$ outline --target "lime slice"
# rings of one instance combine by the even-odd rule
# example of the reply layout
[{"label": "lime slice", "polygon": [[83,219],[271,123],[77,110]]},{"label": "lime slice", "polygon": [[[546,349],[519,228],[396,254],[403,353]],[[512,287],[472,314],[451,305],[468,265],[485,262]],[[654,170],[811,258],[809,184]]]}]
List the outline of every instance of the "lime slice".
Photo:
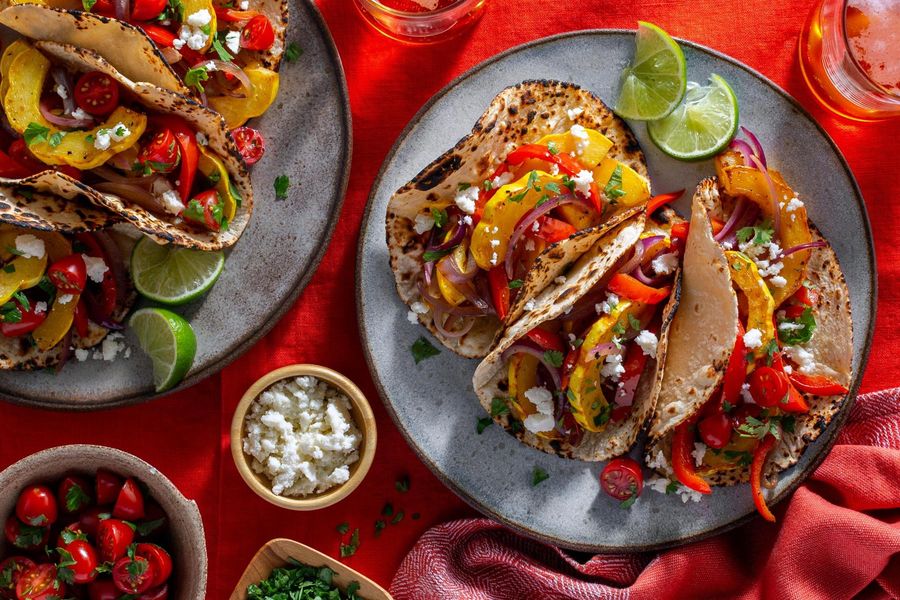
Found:
[{"label": "lime slice", "polygon": [[687,77],[686,72],[686,63],[683,52],[676,42],[664,31],[651,23],[640,21],[636,37],[635,55],[632,64],[623,71],[620,94],[614,110],[622,117],[634,120],[655,120],[667,116],[677,107],[685,93]]},{"label": "lime slice", "polygon": [[738,127],[739,111],[737,99],[732,89],[724,79],[714,73],[710,78],[708,86],[700,86],[693,82],[689,84],[684,103],[677,108],[671,115],[661,120],[647,123],[648,133],[655,144],[668,155],[681,160],[700,160],[716,154],[728,144],[734,136]]},{"label": "lime slice", "polygon": [[194,300],[208,291],[214,284],[222,272],[224,264],[224,256],[222,252],[209,252],[155,243],[150,237],[143,237],[136,245],[131,256],[131,272],[136,289],[145,297],[167,305],[180,305]]},{"label": "lime slice", "polygon": [[153,364],[154,381],[157,392],[162,392],[171,388],[181,381],[192,365],[196,350],[196,337],[189,323],[182,317],[168,310],[160,308],[145,308],[137,311],[130,318],[129,325],[136,335],[143,351],[150,357]]}]

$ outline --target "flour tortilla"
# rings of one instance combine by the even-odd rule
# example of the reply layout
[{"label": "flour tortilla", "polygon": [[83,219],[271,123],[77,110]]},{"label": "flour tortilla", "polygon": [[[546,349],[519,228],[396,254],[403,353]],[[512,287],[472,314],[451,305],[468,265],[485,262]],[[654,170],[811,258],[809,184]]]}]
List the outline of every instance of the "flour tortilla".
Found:
[{"label": "flour tortilla", "polygon": [[[614,272],[614,267],[624,261],[644,230],[645,222],[642,215],[620,225],[606,235],[587,253],[573,264],[565,283],[548,287],[535,298],[535,308],[509,327],[496,347],[478,367],[473,378],[473,386],[483,407],[490,413],[493,398],[508,396],[508,378],[502,357],[502,353],[534,327],[562,316],[595,287],[604,285]],[[523,428],[513,432],[509,415],[494,416],[494,421],[514,435],[523,443],[548,453],[583,461],[602,461],[624,454],[634,443],[642,426],[653,410],[663,377],[663,367],[666,363],[668,331],[680,297],[680,271],[671,296],[664,309],[656,359],[650,358],[640,379],[634,397],[634,409],[626,421],[615,424],[611,423],[601,432],[586,432],[577,446],[565,441],[544,439]]]},{"label": "flour tortilla", "polygon": [[91,199],[97,191],[57,171],[49,170],[21,179],[0,178],[0,222],[47,231],[56,231],[72,233],[99,229],[119,222],[123,219],[117,215],[95,205]]},{"label": "flour tortilla", "polygon": [[[218,250],[233,245],[247,226],[252,211],[253,199],[249,174],[223,119],[216,113],[183,96],[148,83],[135,83],[120,73],[107,61],[92,51],[56,42],[38,41],[33,45],[55,62],[63,63],[78,71],[101,71],[116,79],[123,87],[133,93],[139,101],[153,112],[175,114],[189,122],[208,139],[208,147],[223,161],[232,182],[242,196],[242,201],[227,231],[213,232],[188,227],[176,215],[159,215],[111,194],[102,193],[54,171],[44,172],[34,177],[21,180],[0,180],[0,185],[29,184],[33,179],[41,182],[44,191],[53,191],[62,198],[69,198],[76,190],[93,205],[93,210],[80,215],[73,204],[59,203],[60,210],[55,219],[31,219],[42,228],[45,223],[63,231],[90,229],[125,220],[159,243],[167,243],[209,251]],[[104,219],[99,216],[105,212],[109,215]],[[30,222],[23,218],[20,223]],[[65,211],[66,206],[73,210]]]},{"label": "flour tortilla", "polygon": [[[481,181],[489,177],[510,151],[523,144],[535,142],[546,134],[567,132],[575,123],[600,131],[614,143],[607,156],[618,159],[644,177],[649,178],[644,155],[628,125],[620,119],[596,96],[572,83],[543,80],[524,82],[505,89],[497,95],[475,125],[471,133],[434,161],[392,195],[387,209],[386,228],[391,267],[394,272],[399,296],[408,306],[421,299],[416,284],[423,267],[421,259],[424,249],[413,229],[415,216],[437,200],[454,197],[459,184]],[[510,323],[520,317],[528,300],[532,299],[564,269],[618,224],[636,213],[624,211],[611,215],[606,223],[579,232],[567,239],[549,246],[538,259],[528,275],[506,322]],[[479,318],[470,332],[457,340],[447,339],[436,330],[428,314],[418,316],[440,342],[453,351],[465,357],[478,358],[485,356],[504,324],[494,317]],[[574,119],[568,118],[567,109],[582,108],[583,112]]]},{"label": "flour tortilla", "polygon": [[[817,328],[811,340],[804,347],[813,354],[816,366],[813,374],[827,375],[849,389],[852,380],[853,328],[849,291],[834,250],[829,246],[812,249],[806,277],[821,296],[816,311]],[[793,433],[785,431],[770,455],[765,468],[766,476],[771,477],[795,464],[807,446],[822,433],[839,410],[846,396],[821,396],[803,394],[810,406],[809,414],[797,415]],[[709,343],[716,323],[714,311],[723,309],[728,303],[724,292],[709,290],[708,300],[699,305],[701,318],[694,319],[696,333],[692,336],[684,334],[677,336],[674,323],[669,338],[669,357],[657,414],[662,408],[663,397],[685,396],[684,387],[664,390],[672,365],[683,356],[689,357],[697,344]],[[690,235],[706,230],[696,227],[699,213],[696,209],[697,203],[720,209],[731,202],[719,188],[716,179],[708,179],[701,182],[695,197],[695,210]],[[655,457],[660,450],[667,458],[671,456],[671,433],[674,426],[693,416],[703,404],[691,401],[686,407],[687,414],[666,421],[667,425],[647,447],[647,457]],[[696,261],[692,264],[697,271],[691,279],[686,253],[683,298],[690,294],[688,284],[700,275],[717,282],[721,277],[716,267],[719,262],[709,255],[706,261]],[[731,485],[749,480],[749,466],[704,476],[712,485]],[[732,346],[721,340],[716,350],[728,360]],[[695,247],[695,252],[704,248],[716,255],[723,250],[704,244]],[[810,223],[813,240],[826,241],[819,231]],[[693,312],[690,305],[683,302],[675,319],[676,324],[682,311]],[[730,274],[727,289],[731,290]]]}]

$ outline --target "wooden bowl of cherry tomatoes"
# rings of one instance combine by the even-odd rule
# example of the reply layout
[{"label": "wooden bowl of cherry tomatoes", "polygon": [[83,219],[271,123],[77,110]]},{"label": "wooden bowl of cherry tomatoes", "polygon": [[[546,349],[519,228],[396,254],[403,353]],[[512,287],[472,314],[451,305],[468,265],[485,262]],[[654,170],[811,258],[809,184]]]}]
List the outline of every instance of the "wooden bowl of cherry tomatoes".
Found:
[{"label": "wooden bowl of cherry tomatoes", "polygon": [[195,502],[186,499],[164,475],[143,460],[117,449],[92,445],[72,445],[48,449],[24,458],[0,473],[0,516],[5,526],[0,548],[0,598],[15,600],[49,600],[65,598],[82,598],[92,600],[198,600],[206,597],[207,559],[203,522]]}]

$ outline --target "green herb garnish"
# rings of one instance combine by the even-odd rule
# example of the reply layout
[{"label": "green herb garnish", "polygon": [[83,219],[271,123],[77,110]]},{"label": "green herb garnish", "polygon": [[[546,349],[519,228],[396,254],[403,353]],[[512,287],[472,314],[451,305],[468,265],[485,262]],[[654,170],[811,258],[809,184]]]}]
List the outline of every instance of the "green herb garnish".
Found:
[{"label": "green herb garnish", "polygon": [[422,361],[429,358],[440,354],[440,351],[431,344],[428,340],[423,337],[419,337],[411,346],[411,350],[415,363],[418,364]]},{"label": "green herb garnish", "polygon": [[535,466],[532,471],[532,475],[531,484],[533,488],[549,478],[549,474],[542,468],[538,466]]},{"label": "green herb garnish", "polygon": [[276,177],[273,184],[275,193],[276,200],[284,200],[288,198],[287,192],[290,186],[290,178],[286,175],[283,174]]}]

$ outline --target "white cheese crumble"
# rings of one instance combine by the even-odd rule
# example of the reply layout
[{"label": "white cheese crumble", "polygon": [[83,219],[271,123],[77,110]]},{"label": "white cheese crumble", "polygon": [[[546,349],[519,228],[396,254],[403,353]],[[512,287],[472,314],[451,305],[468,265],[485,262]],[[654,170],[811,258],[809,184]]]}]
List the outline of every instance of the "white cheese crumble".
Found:
[{"label": "white cheese crumble", "polygon": [[707,445],[702,442],[694,442],[694,450],[690,453],[694,459],[695,465],[696,467],[700,467],[703,463],[703,459],[707,450]]},{"label": "white cheese crumble", "polygon": [[103,282],[104,274],[110,269],[102,258],[88,256],[82,253],[82,257],[85,263],[87,275],[91,280],[97,283]]},{"label": "white cheese crumble", "polygon": [[66,294],[58,297],[57,300],[59,304],[63,304],[63,305],[67,304],[73,300],[74,296],[70,294]]},{"label": "white cheese crumble", "polygon": [[559,173],[559,166],[555,163],[551,163],[549,173],[554,176],[557,176]]},{"label": "white cheese crumble", "polygon": [[423,214],[418,214],[415,218],[414,229],[416,233],[420,235],[432,229],[435,224],[435,220],[431,215]]},{"label": "white cheese crumble", "polygon": [[651,469],[672,475],[673,471],[668,463],[662,450],[658,450],[655,456],[651,456],[647,461],[647,466]]},{"label": "white cheese crumble", "polygon": [[119,122],[109,130],[109,135],[112,140],[117,142],[126,139],[132,132],[121,122]]},{"label": "white cheese crumble", "polygon": [[201,9],[188,16],[186,20],[187,24],[196,27],[201,27],[210,23],[212,18],[211,14],[208,9]]},{"label": "white cheese crumble", "polygon": [[741,396],[744,402],[750,404],[757,404],[749,391],[750,387],[749,383],[743,383],[741,390]]},{"label": "white cheese crumble", "polygon": [[162,201],[166,212],[174,215],[178,215],[183,211],[185,207],[181,200],[180,196],[166,179],[160,177],[155,180],[151,186],[151,193]]},{"label": "white cheese crumble", "polygon": [[567,115],[570,120],[574,120],[580,115],[584,113],[584,109],[580,107],[575,108],[567,109]]},{"label": "white cheese crumble", "polygon": [[75,108],[72,113],[72,117],[76,119],[83,120],[92,119],[92,116],[80,108]]},{"label": "white cheese crumble", "polygon": [[198,144],[202,146],[207,146],[209,142],[208,138],[203,132],[197,131],[195,134],[195,138]]},{"label": "white cheese crumble", "polygon": [[615,293],[607,292],[606,299],[602,302],[595,305],[595,311],[599,314],[611,314],[619,302],[619,298]]},{"label": "white cheese crumble", "polygon": [[110,142],[111,142],[109,130],[104,128],[101,128],[95,133],[94,138],[94,147],[99,150],[107,150],[110,146]]},{"label": "white cheese crumble", "polygon": [[491,239],[493,240],[490,240],[490,246],[494,248],[498,247],[500,244],[500,240],[495,239]]},{"label": "white cheese crumble", "polygon": [[656,353],[658,342],[658,337],[653,332],[646,330],[642,330],[635,338],[635,342],[641,347],[643,354],[651,357],[652,358],[656,358]]},{"label": "white cheese crumble", "polygon": [[479,190],[476,186],[471,186],[466,189],[458,191],[455,197],[455,203],[463,212],[469,215],[473,214],[475,212],[476,202],[479,196]]},{"label": "white cheese crumble", "polygon": [[794,196],[787,204],[785,208],[787,212],[793,212],[804,206],[804,204],[798,197]]},{"label": "white cheese crumble", "polygon": [[[239,4],[240,9],[244,11],[248,10],[249,8],[249,0],[241,0]],[[430,0],[433,1],[435,0]]]},{"label": "white cheese crumble", "polygon": [[507,171],[493,178],[491,182],[492,189],[496,189],[505,185],[513,181],[514,177],[513,174]]},{"label": "white cheese crumble", "polygon": [[781,331],[792,331],[802,329],[806,326],[803,325],[805,324],[786,321],[778,324],[778,329]]},{"label": "white cheese crumble", "polygon": [[523,422],[525,428],[534,433],[546,432],[551,430],[555,427],[555,422],[553,412],[553,396],[551,392],[543,387],[533,387],[525,391],[524,395],[535,407],[537,412],[526,417]]},{"label": "white cheese crumble", "polygon": [[621,350],[606,355],[604,364],[601,370],[601,375],[613,381],[618,381],[625,370],[623,363],[624,358]]},{"label": "white cheese crumble", "polygon": [[202,9],[190,15],[186,18],[186,23],[181,26],[178,37],[172,43],[173,47],[178,51],[186,45],[191,49],[197,51],[202,50],[208,41],[210,36],[203,31],[203,28],[209,25],[212,17],[208,9]]},{"label": "white cheese crumble", "polygon": [[498,254],[497,252],[493,252],[490,261],[491,264],[495,266],[498,264],[499,259]]},{"label": "white cheese crumble", "polygon": [[678,257],[672,253],[665,253],[654,258],[651,262],[651,267],[657,275],[666,275],[672,273],[677,268],[678,262]]},{"label": "white cheese crumble", "polygon": [[786,364],[783,364],[783,369],[785,373],[789,375],[793,373],[793,367],[789,364],[784,363]]},{"label": "white cheese crumble", "polygon": [[229,52],[234,55],[238,54],[240,50],[240,31],[228,31],[225,36],[225,45]]},{"label": "white cheese crumble", "polygon": [[473,222],[472,216],[466,215],[462,217],[462,222],[467,225],[471,226]]},{"label": "white cheese crumble", "polygon": [[526,302],[523,308],[524,311],[527,312],[534,310],[535,306],[535,302],[533,299]]},{"label": "white cheese crumble", "polygon": [[800,346],[784,346],[783,350],[797,365],[798,370],[804,374],[816,374],[817,366],[813,353]]},{"label": "white cheese crumble", "polygon": [[65,86],[61,84],[57,84],[54,89],[57,95],[63,100],[68,99],[68,92]]},{"label": "white cheese crumble", "polygon": [[273,494],[288,496],[301,496],[324,491],[349,480],[349,467],[359,459],[360,433],[352,418],[350,402],[344,394],[332,386],[313,377],[303,376],[277,382],[262,393],[251,405],[245,420],[244,451],[251,457],[251,468],[271,481]]},{"label": "white cheese crumble", "polygon": [[15,242],[15,249],[23,258],[35,258],[39,259],[45,257],[45,246],[44,241],[31,234],[24,234],[16,237]]},{"label": "white cheese crumble", "polygon": [[426,314],[428,311],[428,307],[423,302],[417,301],[410,304],[410,309],[407,314],[407,318],[411,324],[415,324],[419,323],[418,315],[422,314]]},{"label": "white cheese crumble", "polygon": [[89,358],[90,354],[89,350],[82,348],[76,348],[75,351],[75,357],[79,362],[83,362]]},{"label": "white cheese crumble", "polygon": [[784,287],[787,283],[787,279],[780,275],[777,275],[770,278],[769,281],[773,286],[778,287]]},{"label": "white cheese crumble", "polygon": [[42,314],[47,312],[48,308],[47,302],[40,301],[35,303],[34,310],[36,314]]},{"label": "white cheese crumble", "polygon": [[762,333],[759,329],[753,328],[746,332],[743,337],[744,344],[747,349],[752,350],[762,346]]},{"label": "white cheese crumble", "polygon": [[593,183],[593,173],[588,170],[581,170],[572,180],[575,185],[575,190],[586,197],[590,196],[591,183]]},{"label": "white cheese crumble", "polygon": [[576,154],[581,155],[589,144],[589,137],[584,127],[580,125],[576,124],[571,127],[570,132],[573,137],[577,138],[576,145]]}]

